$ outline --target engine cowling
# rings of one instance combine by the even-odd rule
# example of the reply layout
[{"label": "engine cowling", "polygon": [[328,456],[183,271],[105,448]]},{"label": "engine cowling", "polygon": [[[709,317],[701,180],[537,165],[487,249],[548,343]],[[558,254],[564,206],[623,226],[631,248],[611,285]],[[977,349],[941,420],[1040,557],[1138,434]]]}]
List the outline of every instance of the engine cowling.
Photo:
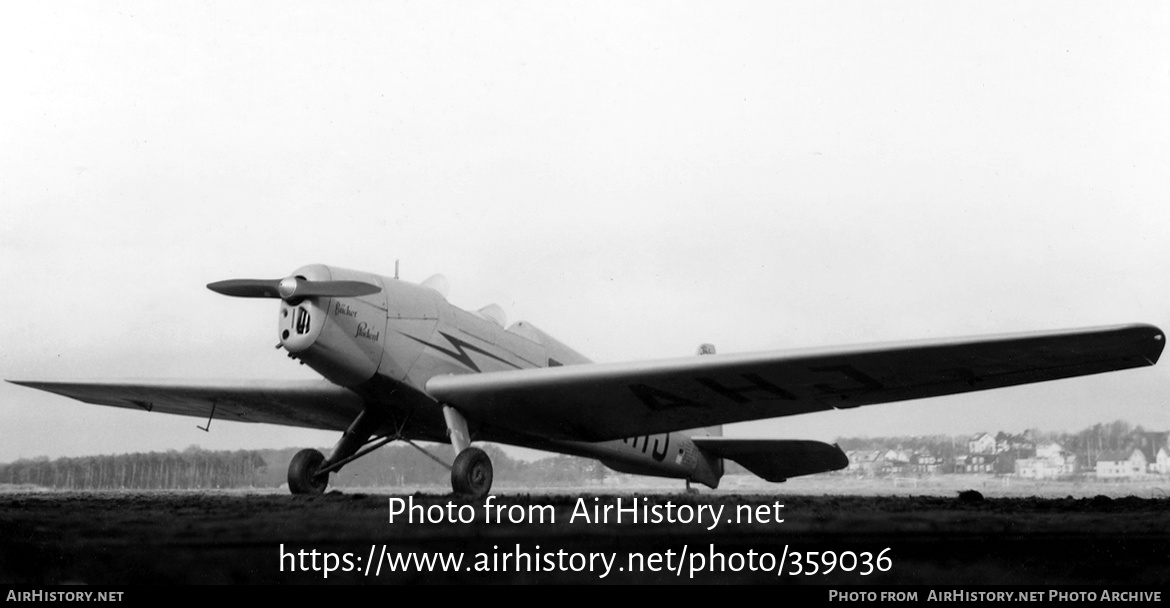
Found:
[{"label": "engine cowling", "polygon": [[[387,304],[385,290],[381,289],[375,293],[351,297],[321,296],[296,297],[281,300],[278,329],[281,346],[293,357],[300,360],[331,381],[343,386],[352,386],[370,379],[377,370],[384,354]],[[383,287],[382,278],[372,274],[324,265],[311,265],[297,269],[290,278],[305,281],[358,281]]]}]

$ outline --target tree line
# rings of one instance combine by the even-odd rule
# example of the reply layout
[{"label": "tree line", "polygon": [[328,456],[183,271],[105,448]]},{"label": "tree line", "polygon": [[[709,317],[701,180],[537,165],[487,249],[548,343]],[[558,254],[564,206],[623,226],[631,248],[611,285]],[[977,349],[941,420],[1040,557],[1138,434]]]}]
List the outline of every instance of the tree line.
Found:
[{"label": "tree line", "polygon": [[[287,482],[287,466],[298,449],[212,451],[193,446],[181,451],[175,451],[77,457],[26,459],[0,465],[0,484],[29,485],[68,490],[140,489],[278,488]],[[449,466],[454,456],[447,445],[426,446],[429,456],[408,445],[394,445],[385,447],[347,465],[330,479],[332,487],[382,487],[446,485],[450,471],[431,456]],[[530,462],[512,458],[497,446],[485,445],[483,449],[491,456],[497,484],[578,485],[599,482],[608,471],[598,462],[588,459],[558,455]]]},{"label": "tree line", "polygon": [[267,463],[259,451],[208,451],[196,448],[189,448],[183,452],[173,451],[49,459],[45,457],[0,465],[0,483],[78,490],[101,489],[168,489],[241,487],[254,486],[267,469]]}]

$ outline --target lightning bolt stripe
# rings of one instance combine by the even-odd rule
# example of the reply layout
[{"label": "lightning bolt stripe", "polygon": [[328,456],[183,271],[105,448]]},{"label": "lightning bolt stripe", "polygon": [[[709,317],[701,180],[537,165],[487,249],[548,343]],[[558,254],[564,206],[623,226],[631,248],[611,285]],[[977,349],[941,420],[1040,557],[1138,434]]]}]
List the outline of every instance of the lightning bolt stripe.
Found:
[{"label": "lightning bolt stripe", "polygon": [[407,334],[402,334],[410,339],[443,353],[476,372],[482,371],[471,358],[467,351],[471,351],[479,353],[517,369],[521,369],[519,366],[481,348],[461,340],[444,332],[439,332],[456,350],[451,350],[426,341]]}]

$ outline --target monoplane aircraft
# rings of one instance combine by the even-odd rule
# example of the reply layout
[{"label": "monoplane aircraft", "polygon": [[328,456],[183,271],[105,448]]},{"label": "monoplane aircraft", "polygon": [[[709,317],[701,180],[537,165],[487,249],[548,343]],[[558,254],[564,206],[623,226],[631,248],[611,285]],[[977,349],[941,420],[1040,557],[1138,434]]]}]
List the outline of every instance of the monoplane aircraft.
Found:
[{"label": "monoplane aircraft", "polygon": [[642,362],[594,363],[524,320],[506,327],[503,311],[495,304],[470,313],[446,302],[446,280],[437,275],[420,284],[326,265],[309,265],[280,280],[223,280],[207,287],[228,296],[279,299],[279,346],[325,378],[317,381],[194,381],[12,382],[96,404],[184,415],[342,431],[328,457],[313,448],[297,452],[288,467],[289,490],[295,494],[323,493],[331,473],[392,440],[449,442],[455,451],[450,480],[456,493],[482,498],[491,490],[493,472],[489,456],[471,442],[488,441],[594,458],[619,472],[684,479],[716,488],[728,458],[768,481],[846,468],[849,460],[837,446],[814,441],[722,438],[722,424],[982,390],[1154,365],[1165,344],[1161,329],[1141,324],[974,338],[741,354],[708,354]]}]

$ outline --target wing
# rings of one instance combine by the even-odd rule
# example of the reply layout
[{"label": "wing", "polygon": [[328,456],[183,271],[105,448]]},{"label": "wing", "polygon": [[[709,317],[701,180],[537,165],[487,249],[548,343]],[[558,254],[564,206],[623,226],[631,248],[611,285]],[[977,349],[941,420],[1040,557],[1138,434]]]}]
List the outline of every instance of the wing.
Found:
[{"label": "wing", "polygon": [[1051,332],[819,350],[700,356],[649,362],[585,365],[433,377],[425,387],[431,395],[463,412],[470,419],[524,433],[563,439],[598,441],[743,421],[975,391],[1153,365],[1160,356],[1164,343],[1162,330],[1149,324]]},{"label": "wing", "polygon": [[154,380],[78,382],[16,381],[9,382],[70,397],[87,403],[207,418],[215,407],[215,419],[248,422],[256,422],[330,430],[345,430],[362,409],[362,400],[354,393],[325,381],[170,381]]}]

